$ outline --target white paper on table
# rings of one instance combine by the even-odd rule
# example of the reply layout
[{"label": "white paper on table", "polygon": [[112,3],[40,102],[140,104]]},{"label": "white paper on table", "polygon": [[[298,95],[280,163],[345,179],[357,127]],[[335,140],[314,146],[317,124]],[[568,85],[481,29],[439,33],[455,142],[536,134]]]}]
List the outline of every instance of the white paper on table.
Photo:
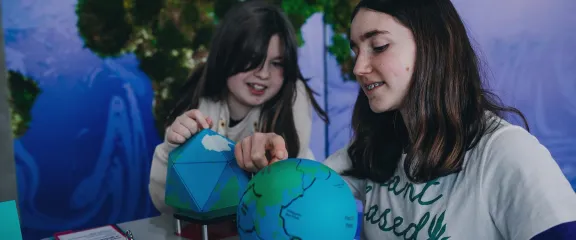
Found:
[{"label": "white paper on table", "polygon": [[58,239],[63,240],[126,240],[127,238],[116,229],[111,226],[102,227],[86,230],[58,236]]}]

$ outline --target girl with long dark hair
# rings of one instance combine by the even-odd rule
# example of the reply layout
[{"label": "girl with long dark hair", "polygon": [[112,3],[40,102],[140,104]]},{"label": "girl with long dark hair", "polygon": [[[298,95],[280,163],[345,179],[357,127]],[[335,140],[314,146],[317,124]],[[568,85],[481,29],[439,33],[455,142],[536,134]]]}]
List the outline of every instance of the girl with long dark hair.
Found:
[{"label": "girl with long dark hair", "polygon": [[[273,132],[284,137],[289,144],[286,156],[314,158],[309,146],[313,107],[324,121],[328,121],[326,113],[320,108],[302,75],[298,65],[297,54],[298,47],[293,27],[279,7],[262,1],[249,1],[233,6],[221,21],[215,32],[206,64],[201,66],[193,72],[183,89],[184,93],[169,117],[165,141],[156,148],[152,164],[149,188],[151,197],[156,208],[162,212],[173,211],[164,203],[168,153],[202,129],[210,128],[236,142],[255,132]],[[241,165],[248,170],[263,166]]]},{"label": "girl with long dark hair", "polygon": [[[364,203],[362,239],[380,240],[385,239],[455,239],[478,240],[576,239],[576,194],[549,152],[528,130],[528,126],[522,113],[514,108],[504,106],[483,85],[479,62],[460,17],[450,0],[362,0],[353,12],[350,33],[350,45],[355,57],[354,73],[361,88],[353,111],[352,124],[354,135],[349,145],[330,156],[324,163],[344,176],[355,196]],[[284,138],[272,133],[258,133],[242,140],[251,142],[250,148],[240,145],[236,145],[236,156],[239,162],[258,162],[277,161],[285,158]],[[509,123],[504,118],[515,115],[523,120],[526,129]],[[246,153],[266,151],[270,151],[272,159]]]}]

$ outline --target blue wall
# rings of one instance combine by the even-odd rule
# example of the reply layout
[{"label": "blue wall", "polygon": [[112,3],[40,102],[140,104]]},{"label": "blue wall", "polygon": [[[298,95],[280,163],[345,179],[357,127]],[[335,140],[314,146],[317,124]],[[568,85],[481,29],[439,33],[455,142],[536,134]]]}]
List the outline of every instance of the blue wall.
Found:
[{"label": "blue wall", "polygon": [[148,197],[147,188],[151,157],[155,146],[160,142],[154,127],[151,106],[153,94],[149,79],[139,71],[136,59],[130,55],[115,59],[102,60],[83,48],[83,44],[76,31],[75,1],[46,0],[40,1],[3,1],[3,18],[8,69],[17,70],[35,79],[43,91],[39,96],[32,111],[33,120],[27,133],[14,141],[20,208],[23,229],[26,239],[36,239],[50,235],[55,231],[82,228],[142,218],[157,214]]},{"label": "blue wall", "polygon": [[484,0],[480,1],[456,0],[454,2],[468,26],[488,66],[488,82],[505,103],[518,107],[527,117],[533,134],[548,148],[574,187],[576,187],[576,37],[574,26],[576,22],[576,2],[569,0],[553,0],[549,1],[529,0]]},{"label": "blue wall", "polygon": [[[153,92],[149,79],[138,70],[138,62],[134,56],[128,55],[115,59],[101,59],[85,48],[76,30],[75,0],[4,0],[2,12],[6,46],[7,67],[33,77],[43,90],[32,111],[33,119],[30,130],[21,138],[14,140],[20,206],[23,229],[26,239],[36,239],[47,236],[56,231],[89,227],[132,220],[157,215],[148,198],[147,187],[150,163],[154,148],[160,141],[155,129],[152,113]],[[568,178],[576,185],[576,124],[576,64],[576,33],[570,29],[576,20],[576,2],[566,0],[542,1],[531,0],[485,1],[457,0],[456,4],[466,21],[491,71],[490,83],[506,103],[516,106],[526,113],[534,134],[549,148]],[[306,43],[301,49],[301,63],[304,75],[311,78],[311,85],[319,94],[316,99],[328,110],[332,123],[327,128],[316,116],[314,120],[312,147],[317,158],[321,159],[344,145],[350,137],[349,120],[357,91],[356,83],[343,81],[336,60],[323,52],[324,39],[330,39],[331,33],[323,24],[321,14],[315,14],[301,29]]]}]

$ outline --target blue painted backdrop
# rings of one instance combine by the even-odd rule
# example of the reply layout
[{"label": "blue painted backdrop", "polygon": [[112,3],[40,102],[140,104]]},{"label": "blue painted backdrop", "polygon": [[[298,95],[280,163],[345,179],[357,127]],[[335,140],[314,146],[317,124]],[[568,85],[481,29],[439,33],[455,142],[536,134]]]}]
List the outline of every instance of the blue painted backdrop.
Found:
[{"label": "blue painted backdrop", "polygon": [[[153,94],[149,79],[139,71],[135,57],[128,55],[115,59],[103,60],[84,48],[76,29],[75,0],[4,0],[1,5],[6,47],[7,67],[33,77],[43,90],[32,111],[33,119],[30,130],[22,137],[14,141],[18,176],[19,197],[23,229],[26,240],[49,236],[56,231],[89,227],[132,220],[157,215],[148,198],[147,187],[150,163],[154,147],[160,140],[153,125],[152,106]],[[576,54],[576,33],[570,29],[576,21],[576,2],[567,0],[540,1],[534,0],[454,0],[487,62],[490,72],[490,83],[506,103],[516,106],[526,113],[534,134],[549,148],[568,178],[576,185],[576,71]],[[324,39],[330,39],[331,31],[323,26],[321,14],[316,14],[301,28],[306,43],[301,49],[301,63],[304,75],[312,79],[311,85],[319,94],[317,98],[323,107],[328,109],[332,124],[326,127],[318,118],[314,119],[312,147],[317,158],[321,159],[344,145],[350,137],[349,120],[357,88],[355,83],[343,81],[335,59],[323,51]]]},{"label": "blue painted backdrop", "polygon": [[32,111],[33,120],[27,133],[14,141],[21,217],[25,239],[37,239],[48,236],[57,231],[89,227],[138,219],[157,214],[153,208],[147,195],[148,172],[154,147],[160,141],[153,125],[152,106],[152,92],[150,82],[139,70],[135,58],[129,55],[116,59],[103,60],[86,50],[75,28],[76,18],[74,11],[75,0],[43,0],[39,1],[3,1],[3,20],[6,50],[7,67],[34,78],[43,91],[39,96]]}]

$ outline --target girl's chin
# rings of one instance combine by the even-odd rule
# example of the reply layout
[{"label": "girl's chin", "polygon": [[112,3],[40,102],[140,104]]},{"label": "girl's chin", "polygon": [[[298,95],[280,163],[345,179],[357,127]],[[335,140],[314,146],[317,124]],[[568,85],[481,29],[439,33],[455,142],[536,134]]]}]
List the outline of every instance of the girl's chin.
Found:
[{"label": "girl's chin", "polygon": [[248,96],[242,99],[242,101],[245,105],[253,107],[259,106],[266,102],[269,99],[264,95],[260,96]]}]

